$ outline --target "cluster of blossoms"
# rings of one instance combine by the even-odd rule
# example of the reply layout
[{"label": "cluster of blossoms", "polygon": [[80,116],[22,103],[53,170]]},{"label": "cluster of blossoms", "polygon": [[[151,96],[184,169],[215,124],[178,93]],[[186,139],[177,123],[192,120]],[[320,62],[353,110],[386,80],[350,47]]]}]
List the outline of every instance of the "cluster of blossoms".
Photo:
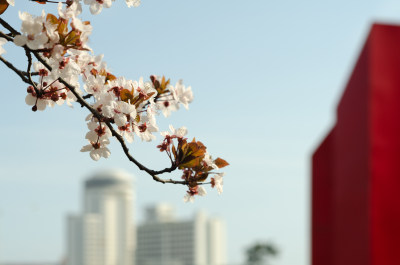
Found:
[{"label": "cluster of blossoms", "polygon": [[[84,0],[84,3],[90,5],[90,12],[93,14],[99,14],[104,6],[104,8],[110,8],[114,0]],[[131,6],[137,7],[139,6],[141,1],[139,0],[125,0],[126,3],[128,7],[133,7]]]},{"label": "cluster of blossoms", "polygon": [[[161,152],[166,152],[172,161],[177,167],[183,171],[182,179],[188,183],[188,191],[184,198],[184,202],[193,202],[195,195],[203,196],[206,195],[206,190],[201,186],[199,184],[207,180],[208,176],[212,174],[215,176],[211,178],[211,186],[216,188],[219,194],[221,194],[223,190],[223,177],[224,173],[216,173],[212,170],[217,170],[226,166],[229,165],[224,159],[220,158],[213,160],[207,150],[206,146],[202,143],[194,139],[190,142],[184,137],[187,133],[187,129],[183,127],[176,130],[171,124],[170,127],[170,132],[161,132],[161,135],[165,137],[161,144],[157,146]],[[177,145],[173,144],[175,139],[177,141]]]},{"label": "cluster of blossoms", "polygon": [[[109,144],[111,136],[120,137],[131,144],[135,135],[143,141],[151,141],[156,138],[154,134],[159,131],[156,121],[156,116],[160,113],[167,117],[182,105],[187,109],[189,104],[194,98],[190,87],[185,87],[180,80],[174,86],[164,77],[151,75],[149,82],[141,78],[137,81],[115,76],[109,70],[101,55],[95,56],[92,50],[88,45],[88,38],[92,31],[92,27],[88,21],[83,21],[77,17],[82,11],[81,0],[68,0],[64,8],[62,3],[58,3],[58,16],[43,13],[39,16],[33,16],[27,12],[19,13],[19,17],[22,21],[21,34],[15,35],[13,40],[15,44],[39,55],[38,62],[33,63],[33,68],[38,78],[37,82],[33,82],[30,75],[31,84],[27,90],[26,103],[32,106],[32,111],[43,110],[48,106],[61,105],[66,104],[70,106],[77,101],[83,106],[87,107],[91,112],[86,118],[88,130],[86,137],[89,143],[81,148],[81,152],[89,152],[91,158],[97,161],[102,157],[106,158],[110,156]],[[213,161],[202,143],[194,141],[188,143],[185,137],[187,131],[185,127],[177,130],[170,126],[171,132],[161,132],[165,139],[158,147],[161,151],[165,151],[171,159],[173,169],[177,168],[183,171],[182,179],[184,184],[189,187],[184,201],[194,201],[194,195],[206,195],[205,189],[199,185],[205,182],[209,174],[215,174],[209,183],[221,193],[222,189],[222,173],[211,172],[229,164],[219,157]],[[111,0],[84,0],[83,2],[90,5],[90,11],[94,14],[98,14],[104,7],[111,7]],[[127,6],[136,6],[140,5],[140,0],[126,0]],[[8,40],[0,38],[0,54],[4,52],[1,45]],[[177,146],[173,145],[173,140],[177,140]],[[48,2],[39,0],[35,2],[44,3]],[[84,99],[90,99],[90,104]]]}]

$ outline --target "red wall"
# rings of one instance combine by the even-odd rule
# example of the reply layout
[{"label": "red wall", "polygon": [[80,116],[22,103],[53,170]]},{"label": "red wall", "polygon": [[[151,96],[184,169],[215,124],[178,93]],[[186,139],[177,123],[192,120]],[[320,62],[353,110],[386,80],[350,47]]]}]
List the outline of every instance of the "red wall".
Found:
[{"label": "red wall", "polygon": [[313,155],[312,184],[312,265],[400,265],[400,27],[374,24],[352,73],[338,106],[336,125]]}]

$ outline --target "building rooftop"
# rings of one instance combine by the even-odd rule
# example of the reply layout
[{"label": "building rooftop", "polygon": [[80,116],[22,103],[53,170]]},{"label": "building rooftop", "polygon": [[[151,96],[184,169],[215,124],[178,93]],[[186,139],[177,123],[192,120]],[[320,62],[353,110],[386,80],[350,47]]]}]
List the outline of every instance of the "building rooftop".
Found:
[{"label": "building rooftop", "polygon": [[117,185],[131,185],[132,180],[134,176],[125,171],[121,170],[104,170],[96,173],[91,176],[93,177],[88,178],[85,182],[85,188],[95,188],[112,186]]}]

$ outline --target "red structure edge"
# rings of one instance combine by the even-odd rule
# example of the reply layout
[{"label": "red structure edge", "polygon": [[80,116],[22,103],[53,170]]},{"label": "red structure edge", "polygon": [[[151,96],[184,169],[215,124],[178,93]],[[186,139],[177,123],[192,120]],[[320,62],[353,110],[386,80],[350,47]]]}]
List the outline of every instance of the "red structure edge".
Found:
[{"label": "red structure edge", "polygon": [[400,27],[390,25],[374,24],[355,66],[337,109],[337,121],[335,126],[315,152],[312,159],[312,265],[400,265],[400,181]]}]

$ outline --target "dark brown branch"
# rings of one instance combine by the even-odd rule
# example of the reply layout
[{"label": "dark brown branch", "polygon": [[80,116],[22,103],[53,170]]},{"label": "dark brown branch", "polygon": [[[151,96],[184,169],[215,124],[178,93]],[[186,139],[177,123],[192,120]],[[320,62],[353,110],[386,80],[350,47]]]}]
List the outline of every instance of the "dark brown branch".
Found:
[{"label": "dark brown branch", "polygon": [[92,94],[88,94],[81,97],[84,99],[88,99],[94,96]]},{"label": "dark brown branch", "polygon": [[43,91],[38,89],[38,88],[34,82],[33,82],[31,74],[32,59],[30,50],[27,45],[24,45],[23,47],[25,50],[26,55],[28,59],[27,74],[28,78],[32,85],[35,91],[38,98],[43,94]]},{"label": "dark brown branch", "polygon": [[0,57],[0,61],[2,61],[5,65],[16,73],[22,80],[24,82],[30,85],[32,85],[29,79],[25,76],[25,72],[22,71],[18,69],[5,59],[1,56]]},{"label": "dark brown branch", "polygon": [[0,37],[7,39],[7,41],[9,41],[13,42],[13,38],[8,35],[3,33],[3,32],[0,31]]},{"label": "dark brown branch", "polygon": [[[31,0],[29,1],[44,3],[57,3],[58,5],[58,1],[44,0]],[[61,3],[65,3],[67,2],[63,2]]]},{"label": "dark brown branch", "polygon": [[5,28],[11,32],[13,36],[19,35],[21,34],[17,31],[5,21],[0,17],[0,24]]},{"label": "dark brown branch", "polygon": [[[35,76],[39,75],[39,72],[31,72],[30,74],[31,76]],[[23,72],[24,75],[28,76],[28,73],[27,72]]]}]

